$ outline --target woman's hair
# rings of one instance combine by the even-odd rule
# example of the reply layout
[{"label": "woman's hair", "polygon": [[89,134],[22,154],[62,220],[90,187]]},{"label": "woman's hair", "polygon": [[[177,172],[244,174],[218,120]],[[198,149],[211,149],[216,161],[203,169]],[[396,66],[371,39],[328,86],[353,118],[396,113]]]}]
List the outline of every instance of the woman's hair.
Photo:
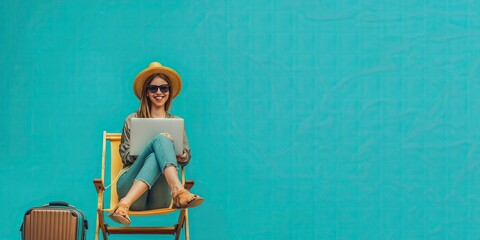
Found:
[{"label": "woman's hair", "polygon": [[[140,107],[138,111],[138,117],[141,118],[150,118],[151,116],[150,110],[151,108],[151,101],[148,96],[147,87],[152,81],[154,78],[159,77],[163,79],[167,82],[170,87],[171,83],[168,77],[164,74],[159,73],[155,73],[147,78],[143,85],[141,97]],[[168,112],[171,102],[171,96],[169,93],[169,96],[164,106],[168,114]]]}]

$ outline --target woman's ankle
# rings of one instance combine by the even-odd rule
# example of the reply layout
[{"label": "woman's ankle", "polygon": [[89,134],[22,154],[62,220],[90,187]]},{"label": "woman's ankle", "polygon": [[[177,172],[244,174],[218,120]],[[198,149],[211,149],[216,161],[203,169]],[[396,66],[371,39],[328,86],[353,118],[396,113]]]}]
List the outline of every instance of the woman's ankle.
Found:
[{"label": "woman's ankle", "polygon": [[185,189],[182,185],[177,185],[179,186],[175,186],[171,188],[171,192],[173,196],[177,194],[179,192]]},{"label": "woman's ankle", "polygon": [[119,200],[118,204],[120,205],[127,206],[125,207],[129,208],[131,204],[129,202],[123,198]]}]

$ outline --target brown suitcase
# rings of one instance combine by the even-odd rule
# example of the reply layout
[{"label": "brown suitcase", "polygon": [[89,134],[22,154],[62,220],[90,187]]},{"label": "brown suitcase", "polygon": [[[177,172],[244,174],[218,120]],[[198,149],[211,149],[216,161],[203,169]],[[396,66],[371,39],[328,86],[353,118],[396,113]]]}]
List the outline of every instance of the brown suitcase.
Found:
[{"label": "brown suitcase", "polygon": [[30,208],[25,214],[24,221],[21,228],[22,234],[22,239],[27,240],[85,240],[86,231],[88,228],[88,223],[83,213],[74,207],[63,202],[53,202],[49,204],[39,207]]}]

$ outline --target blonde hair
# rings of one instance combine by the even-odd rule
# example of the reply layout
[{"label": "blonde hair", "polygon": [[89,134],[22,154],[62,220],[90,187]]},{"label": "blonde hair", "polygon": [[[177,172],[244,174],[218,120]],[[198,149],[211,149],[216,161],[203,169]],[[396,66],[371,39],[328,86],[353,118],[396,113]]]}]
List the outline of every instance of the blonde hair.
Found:
[{"label": "blonde hair", "polygon": [[[165,74],[159,73],[155,73],[147,78],[143,85],[142,90],[141,96],[140,107],[137,114],[139,118],[151,118],[151,112],[150,114],[151,105],[151,101],[148,96],[147,87],[153,80],[154,78],[159,77],[163,79],[167,82],[170,87],[171,83],[169,79]],[[170,94],[164,106],[165,110],[167,114],[171,104],[171,99]]]}]

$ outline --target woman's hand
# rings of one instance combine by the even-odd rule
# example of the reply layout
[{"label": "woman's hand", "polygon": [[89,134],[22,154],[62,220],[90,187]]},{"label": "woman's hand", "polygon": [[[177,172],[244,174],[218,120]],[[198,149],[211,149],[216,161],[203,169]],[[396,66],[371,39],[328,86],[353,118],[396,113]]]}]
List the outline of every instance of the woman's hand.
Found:
[{"label": "woman's hand", "polygon": [[172,136],[168,133],[162,133],[160,134],[168,138],[173,142],[174,141]]},{"label": "woman's hand", "polygon": [[177,160],[177,162],[181,162],[181,163],[185,162],[185,160],[187,156],[187,152],[184,150],[183,149],[183,154],[180,156],[176,156]]}]

